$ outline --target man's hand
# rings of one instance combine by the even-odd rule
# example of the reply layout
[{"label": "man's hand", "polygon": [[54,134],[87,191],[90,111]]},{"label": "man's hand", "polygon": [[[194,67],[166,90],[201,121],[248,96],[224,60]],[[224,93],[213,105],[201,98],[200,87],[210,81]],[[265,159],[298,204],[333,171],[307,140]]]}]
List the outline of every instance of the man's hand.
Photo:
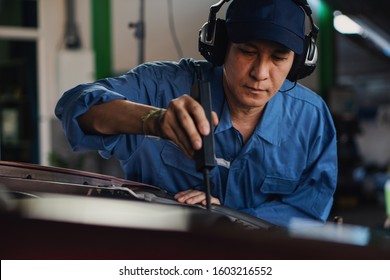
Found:
[{"label": "man's hand", "polygon": [[[191,97],[187,95],[184,95],[171,101],[168,107],[164,112],[159,124],[160,128],[161,137],[173,141],[183,152],[188,158],[193,158],[195,151],[200,150],[202,146],[202,140],[201,136],[207,136],[210,132],[210,126],[202,106],[195,100]],[[215,112],[212,112],[212,120],[215,127],[218,123],[218,118]]]},{"label": "man's hand", "polygon": [[[174,197],[178,202],[189,204],[201,204],[206,207],[206,195],[204,192],[196,190],[191,189],[189,190],[183,191],[176,194]],[[211,204],[221,205],[219,199],[211,196],[210,199]]]}]

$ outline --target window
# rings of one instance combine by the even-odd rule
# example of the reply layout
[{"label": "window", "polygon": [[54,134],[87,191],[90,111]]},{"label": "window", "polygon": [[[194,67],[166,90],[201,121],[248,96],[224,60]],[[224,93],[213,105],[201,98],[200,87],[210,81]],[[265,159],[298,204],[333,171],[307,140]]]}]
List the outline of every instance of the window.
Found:
[{"label": "window", "polygon": [[31,36],[31,31],[37,30],[37,1],[29,0],[0,0],[0,160],[19,161],[37,163],[39,158],[37,107],[37,39]]},{"label": "window", "polygon": [[0,26],[31,27],[37,27],[37,0],[0,0]]}]

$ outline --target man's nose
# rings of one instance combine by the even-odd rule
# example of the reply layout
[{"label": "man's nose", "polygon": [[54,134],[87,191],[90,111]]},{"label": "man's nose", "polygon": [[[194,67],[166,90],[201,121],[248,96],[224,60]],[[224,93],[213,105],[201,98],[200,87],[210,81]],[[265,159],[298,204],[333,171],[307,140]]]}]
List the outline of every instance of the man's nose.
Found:
[{"label": "man's nose", "polygon": [[268,63],[263,59],[259,58],[253,63],[252,68],[250,74],[251,77],[257,81],[265,80],[268,78],[269,68]]}]

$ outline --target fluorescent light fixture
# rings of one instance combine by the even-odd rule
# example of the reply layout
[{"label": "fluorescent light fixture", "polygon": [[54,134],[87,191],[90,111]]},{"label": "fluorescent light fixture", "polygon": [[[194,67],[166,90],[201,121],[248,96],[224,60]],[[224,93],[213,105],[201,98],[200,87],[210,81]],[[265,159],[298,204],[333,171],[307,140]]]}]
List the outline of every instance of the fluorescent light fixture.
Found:
[{"label": "fluorescent light fixture", "polygon": [[383,33],[379,30],[375,30],[375,27],[366,20],[358,18],[354,20],[338,11],[334,11],[334,18],[333,22],[334,24],[334,28],[339,32],[343,34],[351,35],[352,34],[356,34],[369,41],[377,47],[385,56],[390,57],[390,39]]},{"label": "fluorescent light fixture", "polygon": [[338,11],[335,11],[334,14],[334,21],[333,19],[334,28],[339,32],[343,34],[358,34],[362,35],[364,30],[363,29],[360,25],[347,16]]}]

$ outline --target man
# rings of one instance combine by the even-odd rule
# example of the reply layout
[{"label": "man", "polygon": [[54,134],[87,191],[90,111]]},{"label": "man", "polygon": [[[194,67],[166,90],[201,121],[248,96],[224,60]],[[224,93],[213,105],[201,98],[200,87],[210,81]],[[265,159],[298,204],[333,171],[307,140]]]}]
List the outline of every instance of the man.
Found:
[{"label": "man", "polygon": [[[322,221],[327,219],[332,205],[337,176],[337,156],[335,131],[331,116],[323,100],[316,94],[299,84],[288,80],[294,62],[305,50],[305,11],[292,0],[234,0],[228,8],[226,16],[226,28],[228,36],[223,65],[215,67],[207,61],[199,61],[205,77],[211,84],[215,146],[218,166],[211,170],[212,203],[219,204],[253,215],[279,226],[289,226],[294,217]],[[103,157],[113,156],[118,159],[128,179],[155,185],[172,193],[179,202],[191,204],[206,203],[202,173],[196,171],[193,154],[202,147],[202,135],[207,135],[211,129],[202,107],[188,95],[195,78],[195,60],[183,59],[179,62],[156,62],[143,64],[124,75],[78,86],[66,92],[57,105],[55,112],[62,123],[74,151],[98,150]]]}]

